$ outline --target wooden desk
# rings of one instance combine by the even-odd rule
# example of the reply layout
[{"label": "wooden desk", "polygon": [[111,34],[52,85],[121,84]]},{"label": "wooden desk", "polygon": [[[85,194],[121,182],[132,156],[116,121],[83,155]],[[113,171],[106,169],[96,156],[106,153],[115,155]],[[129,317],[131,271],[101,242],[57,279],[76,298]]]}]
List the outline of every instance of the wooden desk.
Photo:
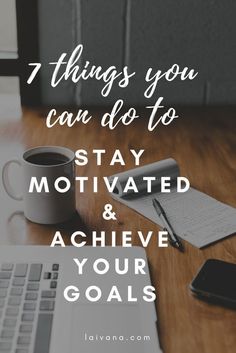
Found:
[{"label": "wooden desk", "polygon": [[[63,145],[75,150],[82,147],[90,152],[93,148],[105,148],[107,152],[102,167],[96,167],[94,158],[86,167],[80,169],[78,173],[85,176],[106,176],[133,166],[133,161],[128,152],[129,148],[145,148],[145,153],[141,162],[148,163],[172,156],[178,161],[182,174],[189,178],[192,185],[220,200],[236,207],[236,121],[234,112],[215,111],[205,112],[186,110],[180,115],[183,117],[168,127],[161,127],[151,134],[144,127],[145,120],[141,120],[130,127],[123,128],[119,127],[113,131],[101,129],[98,119],[93,125],[85,126],[79,125],[72,128],[56,127],[50,130],[46,128],[43,113],[26,110],[22,119],[15,122],[1,122],[0,127],[1,146],[0,153],[2,162],[10,157],[15,157],[14,150],[27,148],[39,145]],[[193,298],[188,289],[189,283],[204,260],[210,258],[216,258],[236,262],[236,238],[232,236],[203,250],[199,250],[186,243],[186,253],[183,254],[172,248],[158,249],[153,241],[147,250],[153,282],[157,289],[158,296],[157,309],[160,325],[161,340],[165,353],[231,353],[235,351],[236,343],[236,311],[210,305]],[[84,194],[77,194],[77,208],[82,220],[64,226],[64,234],[70,234],[73,230],[83,227],[96,230],[132,230],[135,234],[137,230],[156,230],[156,226],[123,205],[113,201],[105,190],[101,189],[98,196],[89,191]],[[49,244],[56,228],[36,225],[26,221],[20,212],[13,213],[14,209],[20,211],[20,205],[9,200],[1,189],[1,244]],[[111,167],[108,164],[113,153],[116,148],[120,149],[125,157],[127,164],[125,168]],[[117,222],[104,220],[101,216],[104,205],[111,201],[118,218]],[[134,238],[133,243],[139,245],[138,240]]]}]

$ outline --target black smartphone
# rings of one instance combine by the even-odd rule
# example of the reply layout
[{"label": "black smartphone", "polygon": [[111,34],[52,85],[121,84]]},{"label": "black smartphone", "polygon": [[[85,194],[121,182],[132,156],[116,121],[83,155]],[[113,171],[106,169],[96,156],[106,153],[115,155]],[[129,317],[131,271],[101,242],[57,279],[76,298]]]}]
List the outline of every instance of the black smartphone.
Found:
[{"label": "black smartphone", "polygon": [[190,288],[193,293],[201,299],[209,301],[213,303],[222,305],[236,309],[236,264],[230,263],[223,261],[215,259],[208,259],[203,265],[200,269],[198,273],[191,283]]}]

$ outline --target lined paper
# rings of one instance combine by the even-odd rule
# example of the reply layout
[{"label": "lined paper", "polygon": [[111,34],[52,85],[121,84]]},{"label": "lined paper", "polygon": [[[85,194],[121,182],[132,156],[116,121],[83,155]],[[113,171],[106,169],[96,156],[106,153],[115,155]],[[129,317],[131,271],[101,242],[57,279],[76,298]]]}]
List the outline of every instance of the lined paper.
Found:
[{"label": "lined paper", "polygon": [[[156,197],[164,209],[169,220],[178,236],[195,246],[201,248],[226,237],[236,232],[236,209],[216,200],[213,198],[193,188],[184,193],[178,193],[176,187],[172,187],[170,193],[162,193],[159,191],[149,194],[145,193],[125,196],[122,192],[119,194],[112,194],[113,198],[133,209],[139,213],[162,227],[164,226],[155,211],[152,204],[152,198]],[[166,176],[170,176],[168,172],[175,170],[175,173],[171,173],[171,178],[179,176],[178,167],[174,168],[174,164],[178,164],[172,159],[165,160],[166,170]],[[158,173],[158,166],[159,162],[145,166],[145,173],[149,170],[152,176],[154,169],[156,177],[160,176]],[[137,175],[144,172],[142,168],[136,168],[135,174],[138,181]],[[133,170],[124,173],[125,177],[133,175]],[[121,178],[122,182],[125,183],[125,178]],[[122,177],[123,172],[117,175]],[[163,173],[163,169],[161,168],[161,176]],[[161,166],[164,165],[162,160]]]}]

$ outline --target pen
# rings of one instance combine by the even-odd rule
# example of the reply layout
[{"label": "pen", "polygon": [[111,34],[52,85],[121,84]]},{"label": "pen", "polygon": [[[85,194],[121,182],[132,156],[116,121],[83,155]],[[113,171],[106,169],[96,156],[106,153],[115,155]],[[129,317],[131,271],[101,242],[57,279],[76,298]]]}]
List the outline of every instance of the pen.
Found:
[{"label": "pen", "polygon": [[175,233],[166,215],[165,211],[158,200],[155,198],[152,199],[153,206],[156,212],[163,222],[163,223],[165,227],[164,229],[168,232],[168,237],[170,245],[171,245],[179,250],[183,252],[184,250],[183,244],[182,244],[180,240]]}]

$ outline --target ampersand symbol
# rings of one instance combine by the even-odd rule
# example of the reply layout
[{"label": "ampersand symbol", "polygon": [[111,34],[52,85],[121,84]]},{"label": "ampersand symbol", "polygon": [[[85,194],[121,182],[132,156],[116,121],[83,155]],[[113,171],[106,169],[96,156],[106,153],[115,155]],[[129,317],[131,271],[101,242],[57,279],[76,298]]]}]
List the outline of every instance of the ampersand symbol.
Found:
[{"label": "ampersand symbol", "polygon": [[104,207],[103,218],[106,220],[116,220],[116,216],[115,212],[112,212],[112,205],[110,204],[106,204]]}]

